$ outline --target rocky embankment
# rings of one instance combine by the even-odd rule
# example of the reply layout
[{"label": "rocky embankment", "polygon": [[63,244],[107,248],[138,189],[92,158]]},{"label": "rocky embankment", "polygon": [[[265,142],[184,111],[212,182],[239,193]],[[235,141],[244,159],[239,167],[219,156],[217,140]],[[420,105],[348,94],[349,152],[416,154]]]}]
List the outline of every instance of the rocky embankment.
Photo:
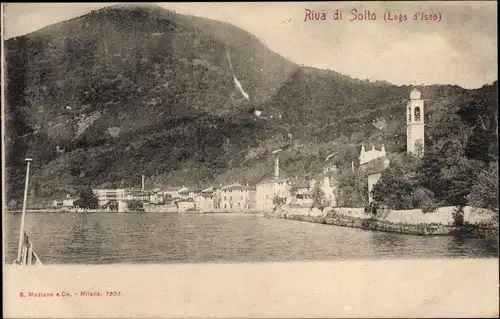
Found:
[{"label": "rocky embankment", "polygon": [[300,214],[294,214],[293,210],[282,209],[278,209],[273,212],[264,213],[264,216],[268,218],[277,218],[316,223],[346,227],[357,228],[376,231],[380,231],[405,234],[420,235],[430,235],[434,236],[443,235],[457,235],[462,234],[477,237],[484,237],[498,232],[494,225],[485,223],[473,224],[466,223],[462,226],[450,225],[435,223],[422,223],[418,224],[398,223],[377,219],[374,215],[366,218],[347,216],[331,211],[327,212],[311,211],[313,213],[308,215]]}]

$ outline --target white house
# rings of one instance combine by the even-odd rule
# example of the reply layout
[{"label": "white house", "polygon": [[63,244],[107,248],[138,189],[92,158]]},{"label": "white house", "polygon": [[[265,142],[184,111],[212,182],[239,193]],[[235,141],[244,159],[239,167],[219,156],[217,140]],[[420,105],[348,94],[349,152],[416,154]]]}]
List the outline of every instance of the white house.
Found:
[{"label": "white house", "polygon": [[184,198],[189,198],[190,192],[187,187],[183,186],[182,188],[177,191],[177,197],[183,198],[186,199]]},{"label": "white house", "polygon": [[171,196],[169,197],[174,198],[178,197],[178,191],[181,189],[179,188],[168,187],[168,188],[163,189],[162,192],[164,196]]},{"label": "white house", "polygon": [[181,199],[176,202],[177,207],[177,211],[180,212],[194,211],[195,209],[195,203],[193,199]]},{"label": "white house", "polygon": [[256,185],[256,207],[260,210],[271,210],[275,206],[273,202],[274,198],[277,197],[286,199],[290,198],[291,192],[291,187],[292,181],[288,179],[273,179],[271,180],[265,180],[260,183]]},{"label": "white house", "polygon": [[247,185],[242,185],[238,183],[234,183],[234,184],[223,186],[218,190],[217,194],[218,208],[223,210],[232,211],[243,211],[253,209],[255,206],[255,189]]},{"label": "white house", "polygon": [[61,200],[54,200],[52,206],[55,208],[70,208],[74,207],[74,203],[75,199],[70,196],[72,195],[68,194],[67,194],[65,199]]},{"label": "white house", "polygon": [[200,193],[202,194],[198,194],[194,197],[195,209],[201,212],[209,212],[213,211],[215,206],[214,203],[214,199],[213,194],[208,194]]},{"label": "white house", "polygon": [[296,179],[296,180],[292,182],[291,187],[290,185],[291,198],[288,202],[292,203],[290,204],[308,205],[312,204],[312,199],[311,201],[309,182],[305,180],[301,179]]},{"label": "white house", "polygon": [[368,193],[369,203],[373,202],[372,193],[371,195],[374,185],[380,180],[382,171],[389,166],[389,160],[386,153],[383,144],[381,151],[376,151],[373,145],[371,150],[368,156],[365,151],[363,146],[361,151],[360,158],[360,170],[364,171],[367,175],[368,189]]}]

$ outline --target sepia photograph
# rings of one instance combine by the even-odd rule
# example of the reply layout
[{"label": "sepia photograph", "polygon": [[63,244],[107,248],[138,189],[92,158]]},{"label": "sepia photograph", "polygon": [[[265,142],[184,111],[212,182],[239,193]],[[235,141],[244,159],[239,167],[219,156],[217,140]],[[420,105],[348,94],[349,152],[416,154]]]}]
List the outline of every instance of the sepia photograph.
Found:
[{"label": "sepia photograph", "polygon": [[2,3],[2,182],[4,314],[9,317],[93,318],[110,317],[433,317],[498,316],[499,195],[498,190],[498,93],[497,4],[493,1],[358,1],[318,2],[13,3]]}]

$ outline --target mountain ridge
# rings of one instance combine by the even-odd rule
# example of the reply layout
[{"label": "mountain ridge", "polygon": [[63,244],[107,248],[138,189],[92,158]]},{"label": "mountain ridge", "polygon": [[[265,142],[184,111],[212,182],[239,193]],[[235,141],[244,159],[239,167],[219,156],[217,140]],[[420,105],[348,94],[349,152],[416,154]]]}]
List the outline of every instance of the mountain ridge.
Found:
[{"label": "mountain ridge", "polygon": [[[222,183],[237,180],[254,183],[272,173],[269,151],[288,144],[291,159],[282,161],[284,174],[295,175],[321,171],[325,155],[335,151],[340,153],[334,160],[338,165],[356,160],[360,142],[385,143],[389,152],[405,152],[405,106],[411,87],[354,79],[334,71],[299,66],[268,49],[258,38],[243,30],[223,22],[180,14],[158,7],[139,8],[128,6],[126,9],[107,7],[82,16],[52,25],[30,34],[6,41],[7,77],[7,134],[8,198],[19,198],[22,190],[23,158],[27,153],[35,157],[34,194],[39,198],[50,198],[85,187],[114,187],[122,185],[138,185],[142,173],[147,175],[149,185]],[[461,97],[478,92],[454,86],[437,85],[421,87],[424,97],[430,99],[425,114],[430,119],[436,111],[460,102]],[[233,76],[237,77],[250,97],[248,102],[234,86]],[[382,118],[386,123],[383,131],[371,124]],[[235,70],[232,74],[225,51],[229,54]],[[252,115],[255,108],[263,111],[262,118]]]}]

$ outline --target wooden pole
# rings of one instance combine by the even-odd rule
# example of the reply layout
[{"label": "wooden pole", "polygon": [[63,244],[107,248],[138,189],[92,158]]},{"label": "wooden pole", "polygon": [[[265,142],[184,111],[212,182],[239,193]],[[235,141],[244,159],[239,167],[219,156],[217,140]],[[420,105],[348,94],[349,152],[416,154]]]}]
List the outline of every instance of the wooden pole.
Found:
[{"label": "wooden pole", "polygon": [[21,258],[23,245],[24,235],[24,225],[26,210],[29,185],[29,176],[30,164],[32,160],[31,158],[26,158],[27,166],[26,177],[24,195],[21,220],[20,233],[18,251],[18,256],[17,260],[21,263]]},{"label": "wooden pole", "polygon": [[30,242],[28,245],[27,265],[32,265],[33,263],[33,248],[31,244]]}]

